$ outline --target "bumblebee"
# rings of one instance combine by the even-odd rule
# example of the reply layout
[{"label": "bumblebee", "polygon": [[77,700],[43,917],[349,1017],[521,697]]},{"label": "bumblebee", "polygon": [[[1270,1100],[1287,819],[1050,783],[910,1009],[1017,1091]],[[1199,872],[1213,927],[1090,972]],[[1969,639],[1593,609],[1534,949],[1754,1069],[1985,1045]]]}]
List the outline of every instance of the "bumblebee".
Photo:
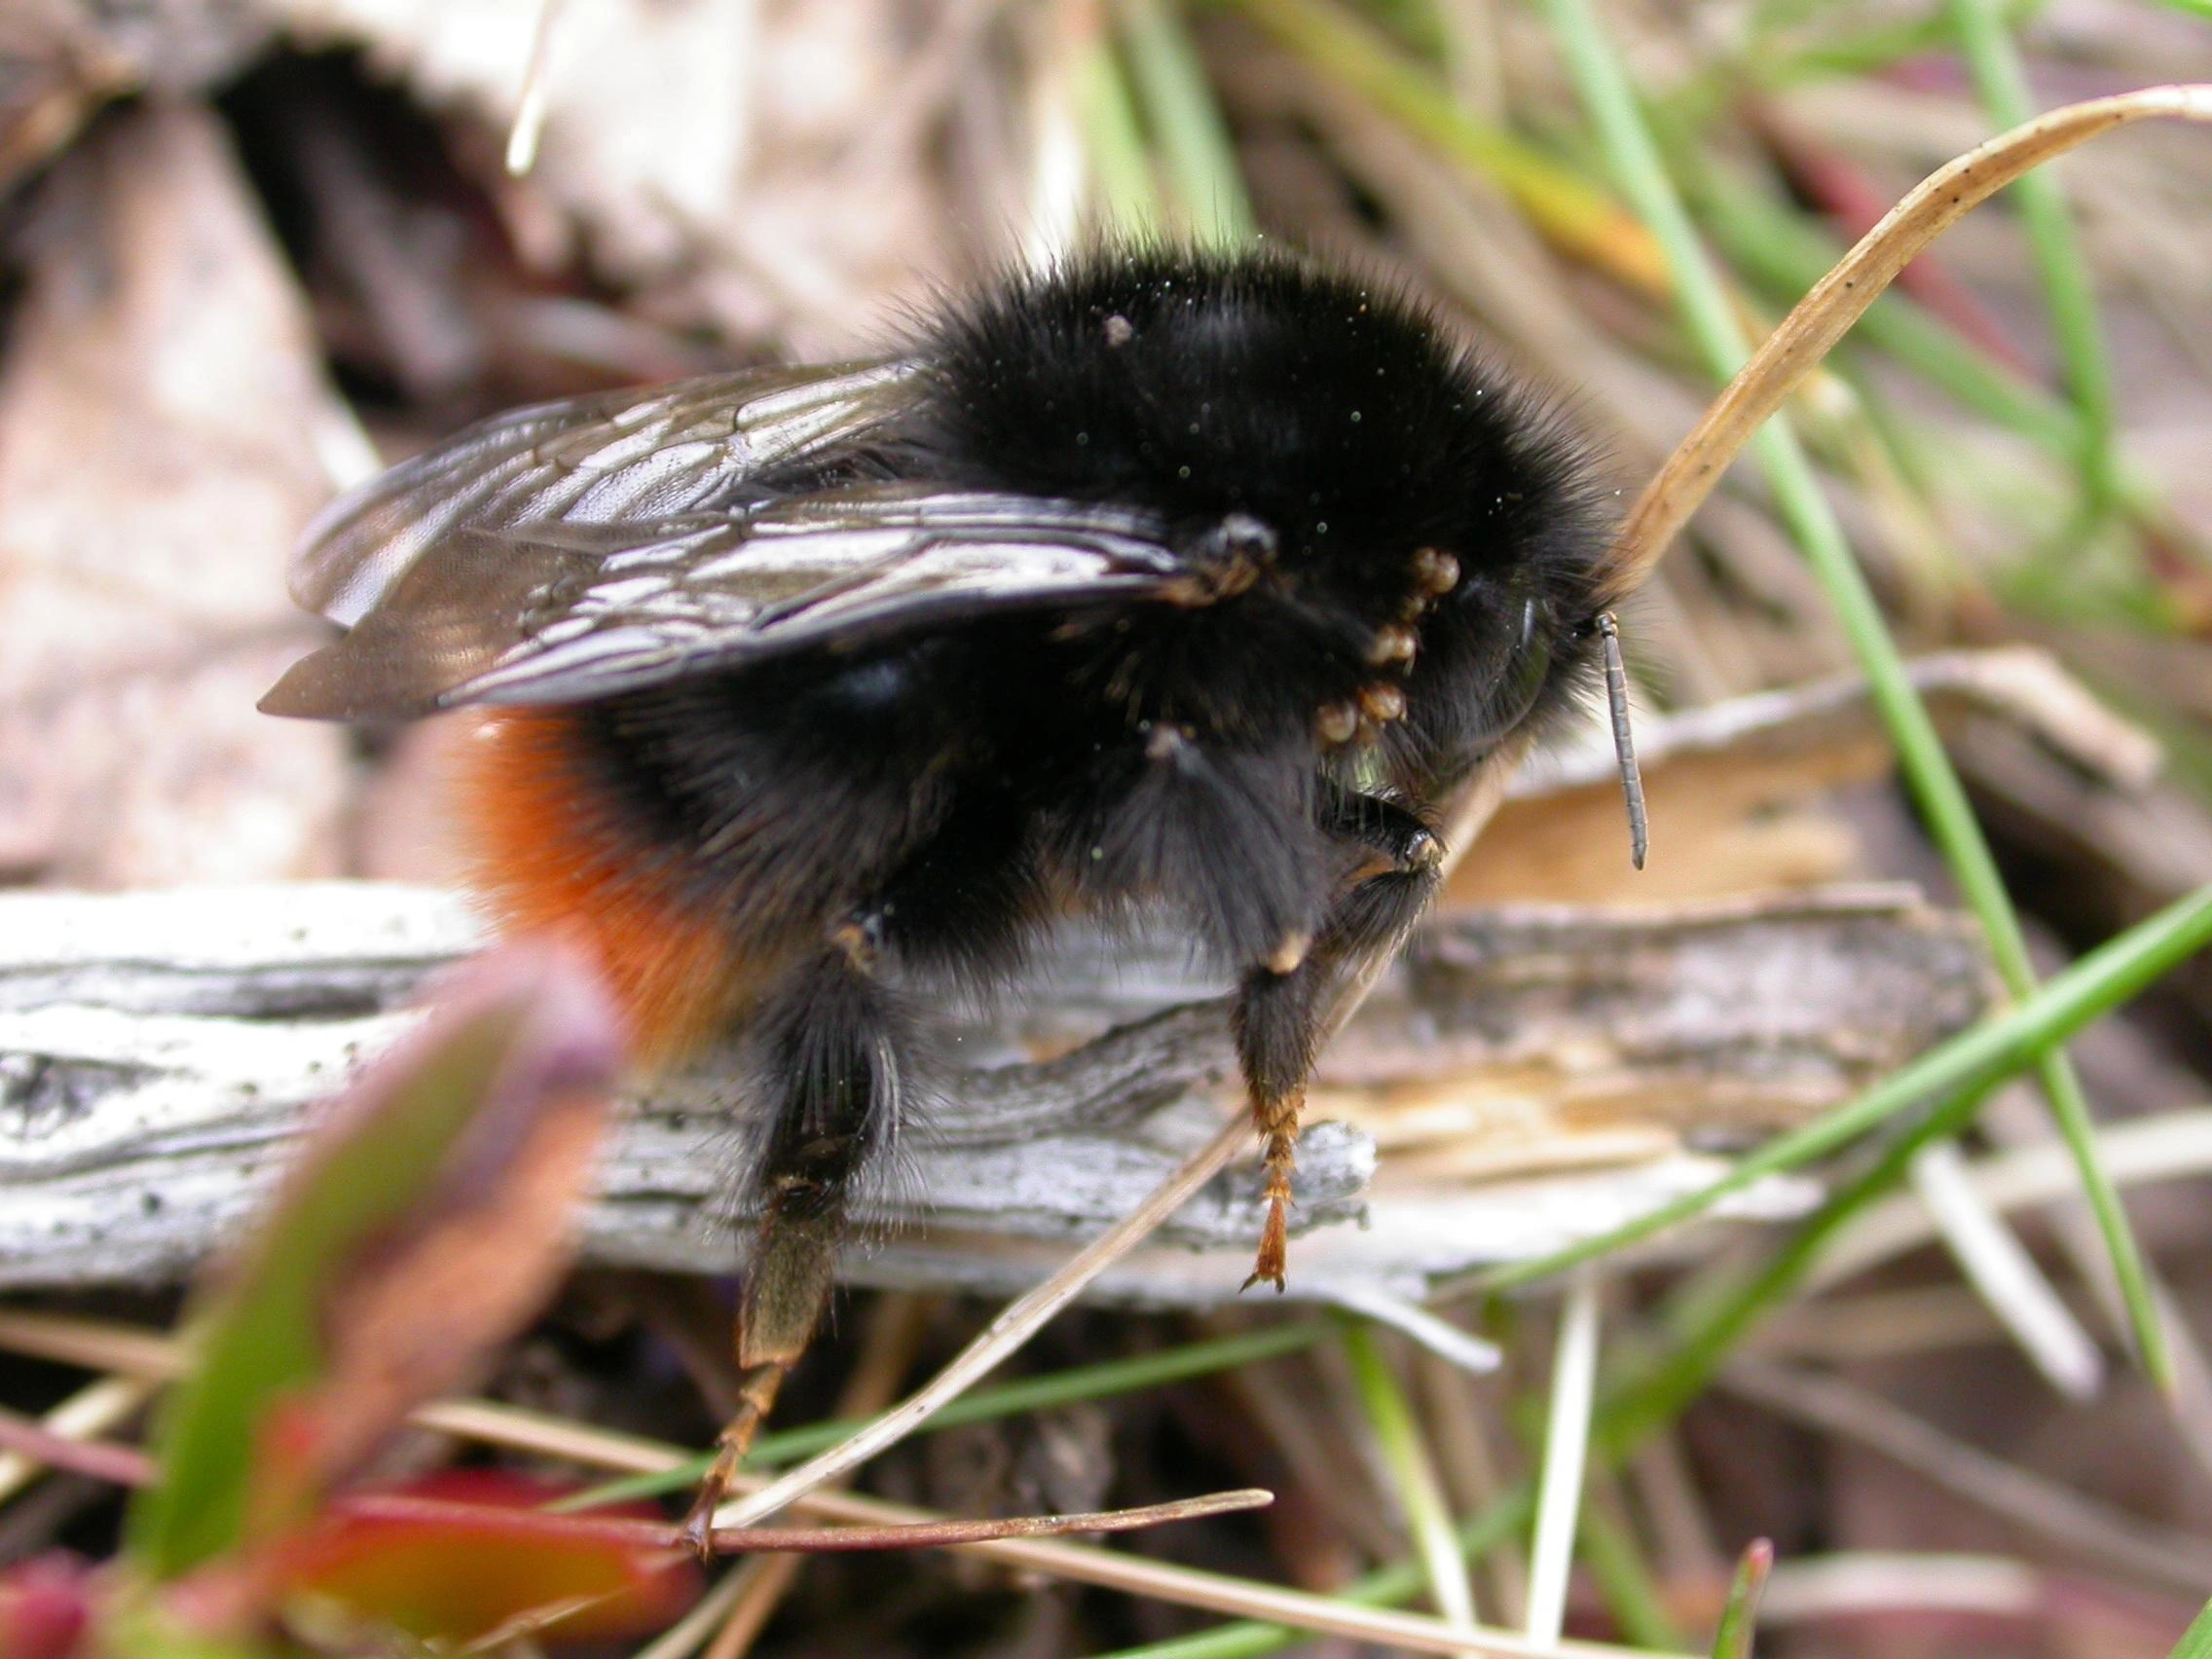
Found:
[{"label": "bumblebee", "polygon": [[479,424],[342,499],[312,528],[293,569],[296,597],[349,631],[293,667],[261,704],[274,715],[372,721],[475,709],[456,808],[481,891],[505,927],[563,931],[596,953],[650,1066],[724,1052],[751,1140],[732,1181],[758,1213],[737,1334],[743,1398],[692,1517],[702,1530],[822,1313],[853,1189],[927,1108],[931,1003],[1004,986],[1059,917],[1164,916],[1235,979],[1235,1043],[1269,1178],[1254,1281],[1281,1285],[1298,1118],[1332,987],[1401,942],[1438,885],[1438,806],[1491,750],[1569,705],[1611,642],[1609,534],[1591,461],[1554,412],[1391,287],[1282,252],[1103,251],[945,305],[890,356],[814,368],[753,370],[525,409]]}]

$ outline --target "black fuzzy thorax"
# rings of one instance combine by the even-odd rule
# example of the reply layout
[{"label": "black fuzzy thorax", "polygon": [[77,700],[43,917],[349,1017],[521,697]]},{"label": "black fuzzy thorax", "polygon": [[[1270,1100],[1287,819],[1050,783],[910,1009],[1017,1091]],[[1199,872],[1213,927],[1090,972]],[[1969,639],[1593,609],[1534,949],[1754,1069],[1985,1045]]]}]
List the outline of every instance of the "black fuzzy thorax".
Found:
[{"label": "black fuzzy thorax", "polygon": [[[1375,631],[1404,610],[1411,555],[1425,547],[1451,553],[1463,574],[1451,602],[1426,616],[1410,684],[1413,718],[1385,735],[1396,783],[1419,790],[1456,770],[1506,717],[1557,708],[1589,658],[1581,626],[1607,603],[1605,524],[1588,457],[1556,414],[1394,287],[1270,251],[1230,256],[1126,249],[1014,281],[948,311],[921,342],[932,389],[920,408],[877,448],[888,472],[973,488],[1129,507],[1160,515],[1174,545],[1198,545],[1231,514],[1249,515],[1276,537],[1276,579],[1235,603],[1194,613],[1138,615],[1111,657],[1112,671],[1150,680],[1167,706],[1141,711],[1172,719],[1191,713],[1215,726],[1310,725],[1313,710],[1372,679],[1364,657]],[[1527,645],[1554,662],[1530,685]],[[1522,636],[1532,604],[1537,638]]]},{"label": "black fuzzy thorax", "polygon": [[1231,512],[1250,513],[1277,534],[1284,567],[1325,574],[1346,597],[1394,593],[1404,552],[1448,543],[1471,555],[1470,566],[1520,564],[1532,512],[1574,506],[1577,459],[1557,428],[1520,390],[1450,340],[1430,317],[1396,291],[1278,255],[1225,258],[1125,252],[1014,281],[948,313],[924,340],[932,394],[889,446],[906,449],[896,469],[984,490],[1141,507],[1162,515],[1178,537],[1197,538]]},{"label": "black fuzzy thorax", "polygon": [[[900,965],[985,982],[1005,976],[1045,920],[1063,909],[1165,908],[1227,966],[1243,967],[1318,926],[1359,859],[1330,821],[1348,791],[1382,792],[1421,812],[1505,731],[1559,709],[1587,675],[1593,615],[1605,602],[1604,533],[1583,459],[1553,417],[1394,291],[1272,254],[1222,259],[1151,252],[1103,255],[952,307],[915,342],[926,385],[916,408],[789,487],[867,476],[1128,508],[1159,524],[1168,545],[1201,565],[1231,519],[1264,527],[1270,556],[1251,585],[1213,600],[1068,606],[932,627],[850,653],[819,652],[613,698],[581,711],[588,779],[634,832],[650,823],[654,856],[682,862],[700,898],[751,940],[801,948],[862,916]],[[1383,682],[1403,693],[1404,718],[1367,723],[1351,744],[1326,739],[1324,713]],[[1460,579],[1424,603],[1417,574],[1422,551],[1450,556]],[[1378,631],[1397,625],[1419,634],[1412,661],[1375,662]]]}]

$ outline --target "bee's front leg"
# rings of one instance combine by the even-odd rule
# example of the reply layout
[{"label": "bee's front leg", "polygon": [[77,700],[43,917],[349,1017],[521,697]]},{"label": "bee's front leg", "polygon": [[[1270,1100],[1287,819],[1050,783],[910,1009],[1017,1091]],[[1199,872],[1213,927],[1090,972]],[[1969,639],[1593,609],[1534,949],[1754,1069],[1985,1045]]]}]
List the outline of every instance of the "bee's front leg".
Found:
[{"label": "bee's front leg", "polygon": [[1244,1287],[1268,1281],[1282,1290],[1286,1274],[1287,1224],[1300,1116],[1335,987],[1380,956],[1395,952],[1427,906],[1438,883],[1442,845],[1419,817],[1396,802],[1323,786],[1319,825],[1344,859],[1337,895],[1314,937],[1286,939],[1270,957],[1245,971],[1234,1014],[1235,1040],[1255,1125],[1262,1137],[1268,1209],[1254,1271]]}]

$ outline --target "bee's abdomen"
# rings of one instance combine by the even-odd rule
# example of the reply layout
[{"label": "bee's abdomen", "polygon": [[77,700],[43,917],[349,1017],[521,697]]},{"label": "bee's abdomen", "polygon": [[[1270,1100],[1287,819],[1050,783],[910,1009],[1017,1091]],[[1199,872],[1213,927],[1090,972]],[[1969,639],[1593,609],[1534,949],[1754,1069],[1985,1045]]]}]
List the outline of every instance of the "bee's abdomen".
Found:
[{"label": "bee's abdomen", "polygon": [[463,737],[456,781],[456,812],[476,891],[487,901],[503,932],[554,934],[581,945],[598,963],[625,1017],[634,1057],[648,1066],[672,1063],[715,1038],[744,1006],[749,988],[775,965],[769,940],[742,941],[721,914],[700,900],[679,862],[658,855],[633,805],[612,796],[594,767],[580,711],[561,707],[492,712]]}]

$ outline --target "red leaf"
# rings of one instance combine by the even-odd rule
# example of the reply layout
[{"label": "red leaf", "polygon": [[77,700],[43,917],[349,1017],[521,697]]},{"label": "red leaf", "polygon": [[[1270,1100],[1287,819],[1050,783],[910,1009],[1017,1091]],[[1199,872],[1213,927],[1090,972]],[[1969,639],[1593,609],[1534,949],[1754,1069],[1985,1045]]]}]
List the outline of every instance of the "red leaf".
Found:
[{"label": "red leaf", "polygon": [[196,1319],[200,1365],[166,1403],[160,1430],[160,1478],[134,1503],[129,1536],[138,1565],[163,1581],[287,1532],[313,1513],[327,1490],[362,1463],[415,1404],[465,1383],[551,1294],[571,1254],[571,1210],[584,1190],[620,1060],[616,1016],[589,967],[559,947],[519,941],[477,961],[450,983],[432,1019],[355,1081],[316,1125],[258,1229],[204,1296]]},{"label": "red leaf", "polygon": [[22,1562],[0,1578],[0,1659],[74,1659],[91,1625],[92,1608],[90,1577],[83,1566],[66,1556],[53,1555]]},{"label": "red leaf", "polygon": [[[280,1572],[284,1592],[323,1597],[361,1618],[396,1627],[420,1639],[461,1643],[571,1603],[582,1604],[552,1618],[538,1634],[552,1641],[608,1641],[647,1634],[674,1622],[698,1596],[702,1583],[696,1565],[682,1552],[588,1538],[552,1537],[527,1524],[530,1513],[575,1489],[524,1476],[493,1471],[446,1471],[373,1492],[478,1507],[480,1515],[432,1521],[350,1514],[344,1500],[303,1538],[284,1548]],[[593,1511],[595,1515],[662,1520],[657,1507],[647,1503]]]}]

